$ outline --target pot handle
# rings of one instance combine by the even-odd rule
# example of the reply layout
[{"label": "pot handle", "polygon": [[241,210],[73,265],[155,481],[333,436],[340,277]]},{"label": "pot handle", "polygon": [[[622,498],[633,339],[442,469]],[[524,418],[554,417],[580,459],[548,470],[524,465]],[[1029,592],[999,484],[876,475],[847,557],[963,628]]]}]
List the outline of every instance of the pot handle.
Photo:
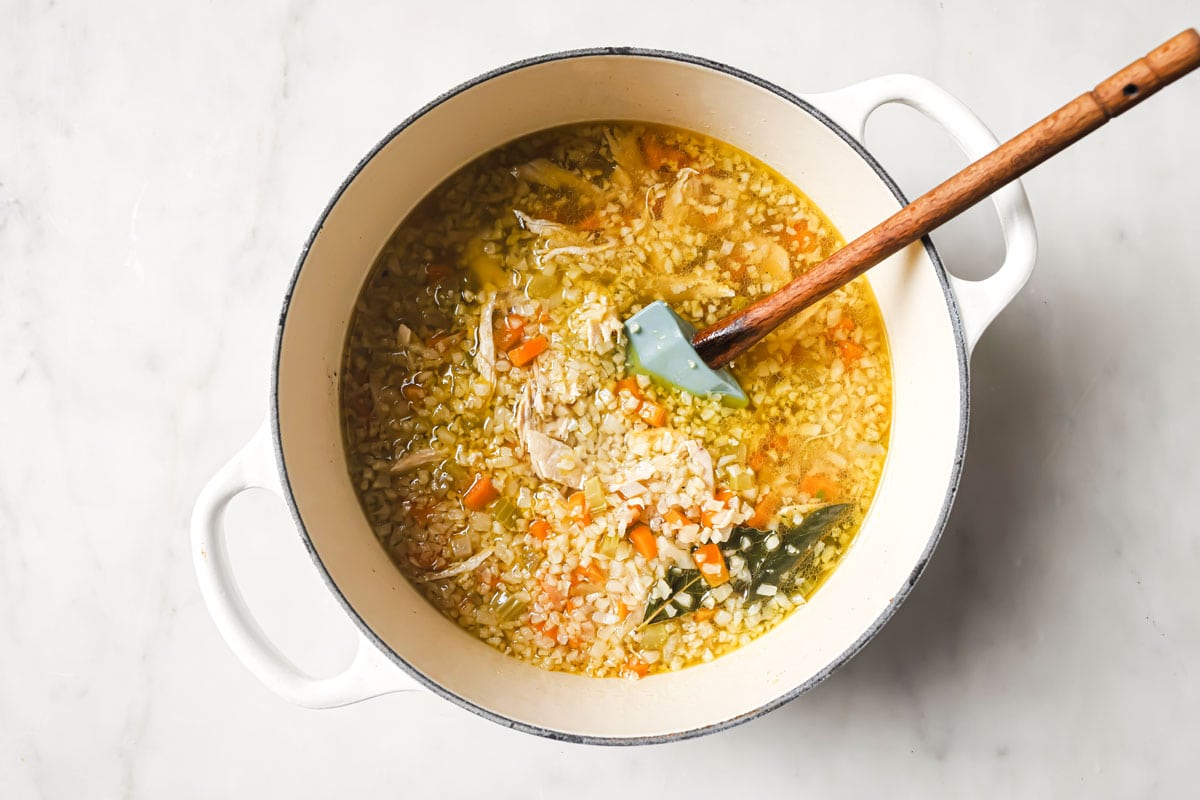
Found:
[{"label": "pot handle", "polygon": [[197,499],[191,519],[192,554],[201,593],[219,632],[243,664],[267,687],[291,703],[310,708],[338,707],[392,692],[422,688],[390,663],[373,643],[359,632],[357,650],[352,661],[340,674],[324,678],[312,677],[300,669],[272,643],[250,612],[233,577],[225,536],[223,517],[228,503],[241,492],[253,488],[264,488],[283,498],[275,464],[269,421],[208,481]]},{"label": "pot handle", "polygon": [[[900,103],[916,110],[944,128],[973,162],[996,148],[1000,143],[983,122],[964,104],[940,86],[915,75],[895,74],[866,81],[836,91],[802,96],[862,143],[865,136],[865,126],[871,114],[885,104]],[[975,281],[949,276],[950,283],[959,305],[968,351],[972,351],[988,325],[1026,283],[1034,267],[1037,250],[1036,230],[1028,199],[1020,181],[1015,181],[994,192],[991,198],[1000,220],[1005,246],[1005,258],[999,269],[986,279]]]}]

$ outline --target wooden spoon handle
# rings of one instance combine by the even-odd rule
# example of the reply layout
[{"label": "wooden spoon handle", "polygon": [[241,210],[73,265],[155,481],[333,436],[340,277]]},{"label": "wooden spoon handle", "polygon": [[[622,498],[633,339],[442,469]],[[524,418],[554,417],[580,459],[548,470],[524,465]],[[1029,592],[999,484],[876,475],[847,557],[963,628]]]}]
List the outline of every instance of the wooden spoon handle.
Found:
[{"label": "wooden spoon handle", "polygon": [[1200,37],[1194,29],[1188,29],[1097,85],[923,195],[804,274],[797,277],[776,292],[698,332],[691,342],[699,355],[711,368],[723,367],[789,318],[967,209],[1183,75],[1200,66]]}]

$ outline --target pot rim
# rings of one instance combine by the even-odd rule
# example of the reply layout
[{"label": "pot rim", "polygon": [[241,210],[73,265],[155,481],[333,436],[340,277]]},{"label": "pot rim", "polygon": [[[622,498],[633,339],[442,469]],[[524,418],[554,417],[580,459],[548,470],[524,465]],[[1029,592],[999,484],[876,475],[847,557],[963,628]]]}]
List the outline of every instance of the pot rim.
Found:
[{"label": "pot rim", "polygon": [[533,66],[579,58],[600,57],[637,57],[679,62],[719,72],[765,90],[805,111],[830,129],[862,158],[903,206],[909,202],[899,187],[865,146],[815,106],[794,93],[760,77],[724,63],[677,51],[625,46],[604,46],[553,52],[515,61],[477,75],[437,96],[388,132],[349,172],[319,216],[303,246],[283,298],[272,356],[269,420],[274,455],[285,500],[303,543],[326,586],[365,637],[383,652],[390,661],[431,692],[496,724],[553,740],[581,744],[628,746],[681,741],[725,730],[766,715],[817,686],[860,651],[896,613],[924,571],[944,531],[959,486],[965,454],[969,416],[969,354],[958,302],[950,285],[946,270],[929,236],[920,239],[943,290],[954,335],[959,372],[959,423],[955,454],[945,498],[925,547],[905,582],[888,605],[857,640],[811,678],[754,709],[722,721],[671,733],[639,736],[603,737],[555,730],[503,716],[450,691],[409,664],[372,630],[344,595],[324,565],[307,530],[294,497],[282,450],[279,414],[279,372],[284,334],[293,293],[313,243],[342,195],[374,157],[405,129],[440,105],[466,91],[495,78]]}]

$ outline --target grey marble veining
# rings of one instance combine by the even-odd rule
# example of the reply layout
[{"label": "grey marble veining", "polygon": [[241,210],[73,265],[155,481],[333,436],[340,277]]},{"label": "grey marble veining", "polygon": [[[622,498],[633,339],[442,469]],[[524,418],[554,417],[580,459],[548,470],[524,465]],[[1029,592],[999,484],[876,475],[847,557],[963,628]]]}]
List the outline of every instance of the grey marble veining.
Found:
[{"label": "grey marble veining", "polygon": [[[906,606],[866,650],[817,690],[765,718],[715,737],[655,748],[610,750],[557,744],[504,730],[428,695],[399,695],[325,713],[299,710],[268,694],[228,652],[200,601],[187,551],[186,519],[201,484],[252,432],[265,411],[267,365],[281,294],[308,229],[347,170],[394,124],[444,89],[501,63],[542,52],[604,43],[681,49],[733,64],[801,92],[833,88],[886,72],[914,72],[942,83],[1007,136],[1185,26],[1200,23],[1194,2],[1126,3],[908,3],[612,2],[601,11],[594,4],[40,3],[0,0],[0,559],[0,798],[434,796],[609,797],[672,782],[680,795],[861,796],[1193,796],[1200,725],[1200,534],[1195,518],[1199,319],[1200,75],[1182,82],[1056,159],[1026,180],[1042,243],[1033,280],[987,333],[974,356],[971,440],[961,492],[941,547]],[[269,632],[306,667],[331,673],[349,654],[351,635],[296,543],[282,508],[266,495],[246,494],[229,512],[239,573]],[[962,162],[943,135],[906,112],[887,109],[869,126],[868,143],[911,194]],[[1000,258],[994,220],[979,211],[935,236],[952,271],[979,275]]]}]

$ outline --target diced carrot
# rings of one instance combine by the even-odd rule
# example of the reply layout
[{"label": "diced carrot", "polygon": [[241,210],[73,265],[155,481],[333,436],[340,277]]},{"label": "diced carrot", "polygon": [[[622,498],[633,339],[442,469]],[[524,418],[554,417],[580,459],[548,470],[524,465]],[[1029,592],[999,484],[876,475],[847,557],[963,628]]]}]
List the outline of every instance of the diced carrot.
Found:
[{"label": "diced carrot", "polygon": [[680,508],[671,508],[664,516],[664,520],[670,523],[681,526],[694,524],[692,520],[687,517]]},{"label": "diced carrot", "polygon": [[860,358],[865,354],[866,350],[863,346],[851,340],[843,340],[836,343],[839,355],[845,367],[849,368]]},{"label": "diced carrot", "polygon": [[635,656],[630,656],[624,663],[624,671],[627,676],[635,676],[640,679],[644,677],[649,673],[650,665],[641,659]]},{"label": "diced carrot", "polygon": [[623,620],[628,615],[629,611],[627,606],[621,599],[617,599],[616,604],[615,612],[618,618]]},{"label": "diced carrot", "polygon": [[635,550],[647,560],[657,558],[658,550],[656,539],[649,526],[640,523],[631,527],[628,533],[629,538]]},{"label": "diced carrot", "polygon": [[426,264],[425,271],[426,279],[429,284],[442,283],[454,275],[454,269],[446,264],[436,263]]},{"label": "diced carrot", "polygon": [[666,408],[656,403],[649,401],[644,401],[638,411],[638,416],[648,424],[654,427],[660,427],[664,425],[666,421]]},{"label": "diced carrot", "polygon": [[808,229],[806,222],[803,219],[793,223],[794,233],[789,233],[785,228],[784,237],[784,245],[795,245],[798,250],[802,253],[806,253],[811,251],[816,248],[818,241],[818,237]]},{"label": "diced carrot", "polygon": [[726,268],[730,276],[735,279],[739,279],[743,277],[747,268],[747,263],[745,259],[736,256],[732,256],[726,260]]},{"label": "diced carrot", "polygon": [[700,517],[700,525],[704,528],[711,528],[715,517],[715,512],[707,510],[702,510]]},{"label": "diced carrot", "polygon": [[549,347],[549,342],[545,336],[538,335],[510,349],[508,353],[511,363],[516,366],[525,366]]},{"label": "diced carrot", "polygon": [[747,519],[745,524],[752,528],[765,529],[776,509],[778,505],[778,501],[775,495],[767,495],[759,500],[754,509],[753,515]]},{"label": "diced carrot", "polygon": [[656,134],[648,133],[641,137],[642,150],[647,164],[652,170],[657,170],[666,164],[677,168],[688,164],[691,160],[684,151],[665,144]]},{"label": "diced carrot", "polygon": [[712,618],[715,614],[715,609],[701,607],[694,612],[693,617],[697,622],[703,622]]},{"label": "diced carrot", "polygon": [[843,315],[838,322],[826,329],[825,334],[827,340],[832,342],[845,337],[838,334],[845,334],[847,335],[855,330],[856,326],[852,318],[847,315]]},{"label": "diced carrot", "polygon": [[637,380],[634,376],[630,376],[617,381],[615,387],[615,393],[619,395],[624,392],[628,393],[639,400],[645,399]]},{"label": "diced carrot", "polygon": [[473,511],[482,511],[495,500],[499,497],[499,492],[492,483],[490,477],[477,473],[473,482],[463,496],[463,505]]},{"label": "diced carrot", "polygon": [[540,630],[543,635],[557,644],[557,640],[559,633],[558,626],[551,624],[544,624],[540,626],[535,626]]},{"label": "diced carrot", "polygon": [[538,519],[531,524],[529,531],[532,536],[540,541],[547,539],[551,533],[551,526],[545,519]]},{"label": "diced carrot", "polygon": [[525,321],[520,315],[510,314],[505,319],[496,336],[495,343],[501,350],[508,351],[520,343],[524,335]]},{"label": "diced carrot", "polygon": [[767,443],[767,447],[781,452],[787,449],[789,440],[787,436],[779,434],[773,434]]},{"label": "diced carrot", "polygon": [[719,586],[729,580],[728,568],[724,556],[716,543],[711,543],[700,546],[693,553],[693,559],[705,580],[712,586]]},{"label": "diced carrot", "polygon": [[600,216],[597,212],[593,212],[578,222],[578,226],[581,230],[590,231],[599,230],[602,226],[602,221]]},{"label": "diced carrot", "polygon": [[736,493],[726,487],[719,487],[714,494],[714,499],[720,502],[727,504],[729,500],[735,497]]},{"label": "diced carrot", "polygon": [[601,568],[597,562],[592,561],[585,567],[578,567],[573,570],[571,581],[573,585],[585,584],[602,584],[606,582],[608,578],[607,573]]},{"label": "diced carrot", "polygon": [[561,610],[564,605],[565,599],[562,593],[559,589],[556,581],[544,578],[540,581],[540,586],[542,590],[543,604],[548,608],[555,610]]},{"label": "diced carrot", "polygon": [[567,500],[568,510],[571,515],[577,518],[580,523],[584,525],[590,524],[592,520],[586,497],[582,490],[571,494]]},{"label": "diced carrot", "polygon": [[427,525],[436,507],[432,504],[416,504],[411,507],[410,512],[415,521],[422,525]]},{"label": "diced carrot", "polygon": [[800,490],[812,497],[823,500],[832,500],[837,496],[839,485],[827,476],[817,473],[810,473],[803,478],[800,483]]}]

